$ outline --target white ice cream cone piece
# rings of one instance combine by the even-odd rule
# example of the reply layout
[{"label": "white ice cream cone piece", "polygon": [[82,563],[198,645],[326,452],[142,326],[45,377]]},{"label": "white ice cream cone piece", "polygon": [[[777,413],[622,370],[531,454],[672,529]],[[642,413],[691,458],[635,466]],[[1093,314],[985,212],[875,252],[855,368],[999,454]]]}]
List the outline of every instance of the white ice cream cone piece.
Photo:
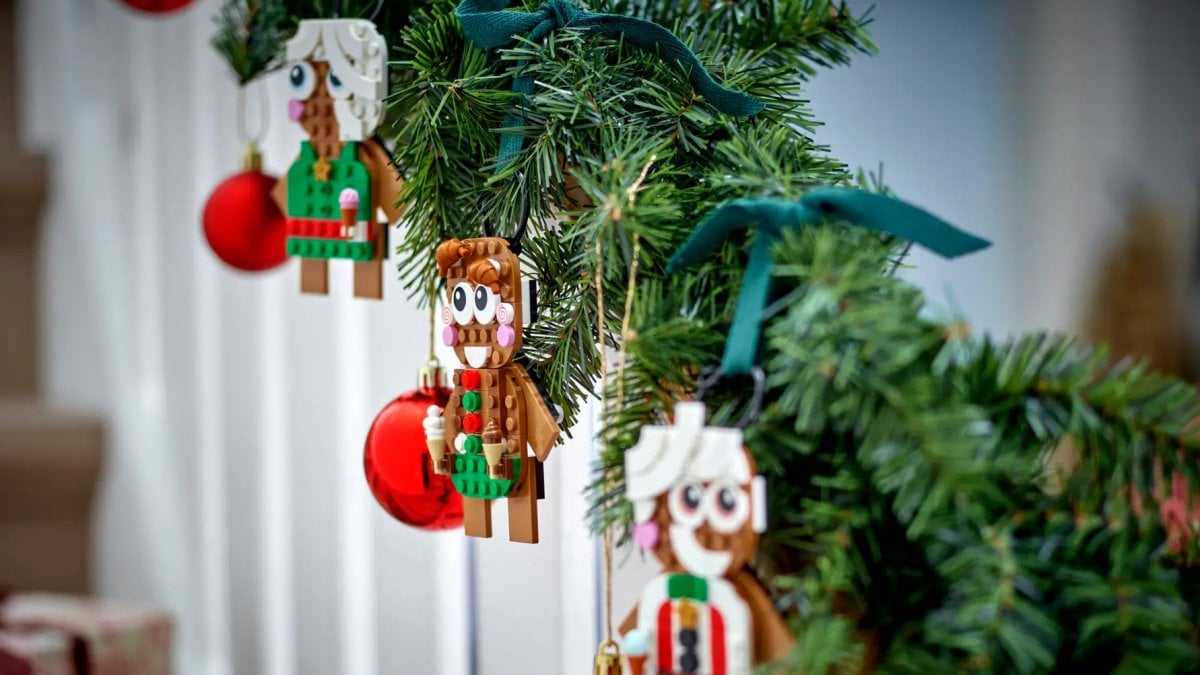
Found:
[{"label": "white ice cream cone piece", "polygon": [[357,221],[357,215],[360,202],[358,192],[352,188],[346,188],[341,193],[339,197],[339,203],[341,208],[342,238],[350,238],[354,236],[355,228]]},{"label": "white ice cream cone piece", "polygon": [[432,404],[427,410],[427,415],[423,422],[423,427],[425,432],[428,450],[432,460],[435,473],[444,474],[449,472],[448,464],[445,460],[446,452],[444,433],[444,421],[441,408]]}]

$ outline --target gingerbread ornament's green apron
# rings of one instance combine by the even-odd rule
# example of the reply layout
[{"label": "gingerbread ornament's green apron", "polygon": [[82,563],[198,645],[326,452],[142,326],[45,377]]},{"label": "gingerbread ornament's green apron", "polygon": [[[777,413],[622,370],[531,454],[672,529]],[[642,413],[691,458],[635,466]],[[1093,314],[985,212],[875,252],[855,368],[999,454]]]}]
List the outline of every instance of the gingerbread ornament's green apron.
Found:
[{"label": "gingerbread ornament's green apron", "polygon": [[346,259],[358,262],[374,260],[377,254],[375,239],[377,225],[373,213],[372,177],[367,168],[358,158],[358,142],[345,143],[338,157],[329,160],[319,157],[309,141],[302,141],[300,155],[288,170],[287,213],[287,251],[290,256],[313,259]]}]

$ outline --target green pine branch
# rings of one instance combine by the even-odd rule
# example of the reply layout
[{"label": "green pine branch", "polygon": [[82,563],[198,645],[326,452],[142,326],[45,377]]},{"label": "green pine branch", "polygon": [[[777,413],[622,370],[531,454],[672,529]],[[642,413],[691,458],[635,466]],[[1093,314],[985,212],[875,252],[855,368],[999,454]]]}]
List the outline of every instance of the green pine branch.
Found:
[{"label": "green pine branch", "polygon": [[244,86],[263,73],[271,72],[282,65],[286,41],[295,25],[288,20],[286,3],[282,0],[237,1],[228,0],[219,9],[216,19],[217,29],[210,42],[214,49],[224,60],[240,86]]}]

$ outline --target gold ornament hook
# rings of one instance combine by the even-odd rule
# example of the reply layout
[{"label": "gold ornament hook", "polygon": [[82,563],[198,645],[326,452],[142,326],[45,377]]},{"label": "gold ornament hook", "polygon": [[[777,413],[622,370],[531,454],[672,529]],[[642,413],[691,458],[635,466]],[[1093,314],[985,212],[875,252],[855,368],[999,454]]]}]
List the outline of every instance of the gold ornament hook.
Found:
[{"label": "gold ornament hook", "polygon": [[261,171],[262,165],[262,158],[257,143],[252,140],[247,142],[243,155],[243,170],[256,172]]},{"label": "gold ornament hook", "polygon": [[418,385],[420,389],[436,389],[448,386],[445,372],[441,367],[440,361],[435,357],[431,357],[419,370],[419,383]]},{"label": "gold ornament hook", "polygon": [[621,675],[622,671],[621,664],[621,655],[619,647],[613,640],[605,639],[600,643],[596,657],[593,674],[596,675]]}]

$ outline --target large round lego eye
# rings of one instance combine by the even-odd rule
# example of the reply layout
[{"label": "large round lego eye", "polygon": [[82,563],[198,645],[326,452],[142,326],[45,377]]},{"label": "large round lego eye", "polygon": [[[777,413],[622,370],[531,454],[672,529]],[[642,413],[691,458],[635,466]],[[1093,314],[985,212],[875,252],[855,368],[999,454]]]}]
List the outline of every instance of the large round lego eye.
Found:
[{"label": "large round lego eye", "polygon": [[480,285],[475,288],[473,300],[474,311],[474,315],[477,321],[481,324],[491,324],[495,318],[497,305],[497,297],[490,287],[485,285]]},{"label": "large round lego eye", "polygon": [[740,530],[745,523],[749,515],[749,501],[745,492],[738,485],[727,482],[718,482],[709,487],[705,495],[706,500],[705,509],[710,525],[719,532],[725,534],[731,534]]},{"label": "large round lego eye", "polygon": [[473,317],[471,283],[465,281],[460,283],[452,290],[451,301],[451,311],[455,322],[461,325],[466,325],[472,322]]},{"label": "large round lego eye", "polygon": [[668,506],[671,517],[677,523],[686,527],[695,528],[701,524],[704,518],[702,503],[704,492],[703,487],[697,483],[687,483],[673,487],[668,497]]},{"label": "large round lego eye", "polygon": [[299,100],[307,99],[311,95],[316,83],[315,71],[308,61],[298,61],[292,63],[288,70],[288,83],[293,97]]},{"label": "large round lego eye", "polygon": [[331,96],[335,99],[342,100],[347,98],[350,93],[349,89],[337,75],[332,67],[331,67],[327,75],[326,82],[327,88]]}]

